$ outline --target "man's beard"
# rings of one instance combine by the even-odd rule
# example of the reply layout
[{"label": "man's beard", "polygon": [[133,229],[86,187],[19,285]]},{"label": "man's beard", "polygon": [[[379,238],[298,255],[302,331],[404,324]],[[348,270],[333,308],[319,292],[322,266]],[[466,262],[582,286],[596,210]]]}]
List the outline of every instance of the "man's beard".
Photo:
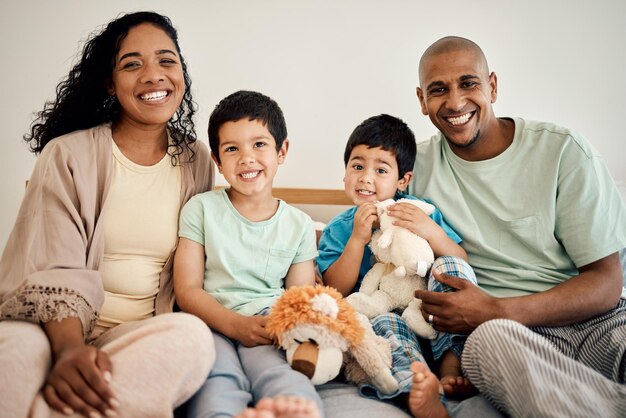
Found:
[{"label": "man's beard", "polygon": [[468,142],[463,144],[458,144],[454,142],[450,141],[450,139],[444,136],[445,137],[447,142],[455,147],[460,148],[468,148],[472,146],[477,142],[480,137],[481,131],[480,133],[480,128],[476,133],[474,137]]}]

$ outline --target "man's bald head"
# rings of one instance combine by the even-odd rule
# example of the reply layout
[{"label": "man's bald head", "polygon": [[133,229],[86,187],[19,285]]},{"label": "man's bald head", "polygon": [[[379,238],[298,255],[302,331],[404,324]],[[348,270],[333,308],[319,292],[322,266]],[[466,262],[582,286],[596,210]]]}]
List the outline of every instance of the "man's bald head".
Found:
[{"label": "man's bald head", "polygon": [[436,56],[447,53],[461,51],[465,51],[472,52],[475,56],[480,61],[487,75],[489,72],[488,65],[482,49],[477,44],[470,40],[465,38],[454,36],[448,36],[438,40],[428,47],[421,57],[419,64],[419,77],[421,82],[425,65],[428,60]]}]

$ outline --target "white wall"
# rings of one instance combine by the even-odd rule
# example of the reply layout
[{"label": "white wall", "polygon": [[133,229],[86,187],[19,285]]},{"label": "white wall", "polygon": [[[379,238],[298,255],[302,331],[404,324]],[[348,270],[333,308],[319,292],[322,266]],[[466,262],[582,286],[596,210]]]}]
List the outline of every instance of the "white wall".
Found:
[{"label": "white wall", "polygon": [[105,1],[53,0],[2,0],[0,7],[0,77],[3,92],[0,124],[3,128],[0,162],[0,248],[4,247],[35,159],[20,140],[29,127],[33,112],[41,109],[45,100],[53,99],[56,84],[67,73],[82,42],[90,32],[122,12],[150,9],[169,15],[179,30],[181,46],[191,72],[195,99],[199,105],[197,123],[199,136],[205,140],[208,115],[220,98],[238,89],[255,89],[274,97],[285,111],[292,147],[286,163],[280,170],[275,184],[283,187],[342,188],[342,148],[352,129],[365,118],[384,112],[399,116],[409,123],[420,141],[436,132],[427,118],[421,115],[415,92],[419,56],[428,45],[440,37],[451,34],[469,37],[483,47],[492,70],[498,74],[500,92],[495,113],[557,122],[584,133],[605,158],[615,179],[626,185],[626,145],[622,126],[626,112],[626,46],[626,2],[618,0],[577,1],[573,0],[477,1],[394,1],[346,0],[324,1],[225,1],[109,0]]}]

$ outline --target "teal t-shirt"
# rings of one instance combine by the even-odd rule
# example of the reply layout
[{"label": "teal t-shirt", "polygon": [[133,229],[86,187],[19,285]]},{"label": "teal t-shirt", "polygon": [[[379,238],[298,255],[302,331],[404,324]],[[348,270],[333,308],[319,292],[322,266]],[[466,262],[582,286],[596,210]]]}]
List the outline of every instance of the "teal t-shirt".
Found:
[{"label": "teal t-shirt", "polygon": [[229,200],[225,190],[216,190],[197,195],[191,198],[182,209],[179,225],[179,236],[198,242],[204,246],[205,256],[204,290],[226,307],[244,315],[253,315],[272,305],[284,291],[284,280],[291,265],[313,259],[317,256],[315,232],[311,217],[280,200],[277,212],[267,221],[253,222],[240,215]]},{"label": "teal t-shirt", "polygon": [[478,284],[492,295],[506,297],[542,292],[578,274],[577,267],[583,266],[620,250],[626,245],[626,208],[603,159],[581,135],[553,124],[514,118],[515,132],[512,144],[501,154],[489,160],[470,162],[456,156],[440,133],[428,140],[417,144],[417,156],[413,179],[409,187],[409,192],[430,199],[446,216],[446,220],[463,238],[463,246],[476,273]]},{"label": "teal t-shirt", "polygon": [[[352,233],[354,220],[354,214],[359,206],[355,206],[339,214],[333,218],[323,230],[319,243],[319,254],[316,261],[321,273],[324,273],[342,254]],[[364,253],[360,267],[358,279],[352,292],[357,292],[364,277],[376,262],[376,260],[369,246],[364,246]],[[436,224],[440,226],[449,237],[456,243],[461,243],[461,237],[445,222],[442,212],[435,208],[434,212],[429,216]],[[413,199],[417,199],[412,195],[398,194],[394,198],[396,201],[402,198]]]}]

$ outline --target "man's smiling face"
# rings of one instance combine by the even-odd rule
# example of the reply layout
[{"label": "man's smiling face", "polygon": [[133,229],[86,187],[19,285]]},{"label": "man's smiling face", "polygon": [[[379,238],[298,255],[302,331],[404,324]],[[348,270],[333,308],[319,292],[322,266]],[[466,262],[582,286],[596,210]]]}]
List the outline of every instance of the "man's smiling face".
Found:
[{"label": "man's smiling face", "polygon": [[488,70],[485,60],[477,52],[470,49],[460,49],[440,53],[426,57],[420,64],[420,86],[417,91],[423,114],[428,115],[432,122],[442,133],[452,147],[467,148],[477,144],[487,132],[489,125],[495,118],[491,104],[495,102],[497,95],[497,84],[495,74],[488,74]]}]

